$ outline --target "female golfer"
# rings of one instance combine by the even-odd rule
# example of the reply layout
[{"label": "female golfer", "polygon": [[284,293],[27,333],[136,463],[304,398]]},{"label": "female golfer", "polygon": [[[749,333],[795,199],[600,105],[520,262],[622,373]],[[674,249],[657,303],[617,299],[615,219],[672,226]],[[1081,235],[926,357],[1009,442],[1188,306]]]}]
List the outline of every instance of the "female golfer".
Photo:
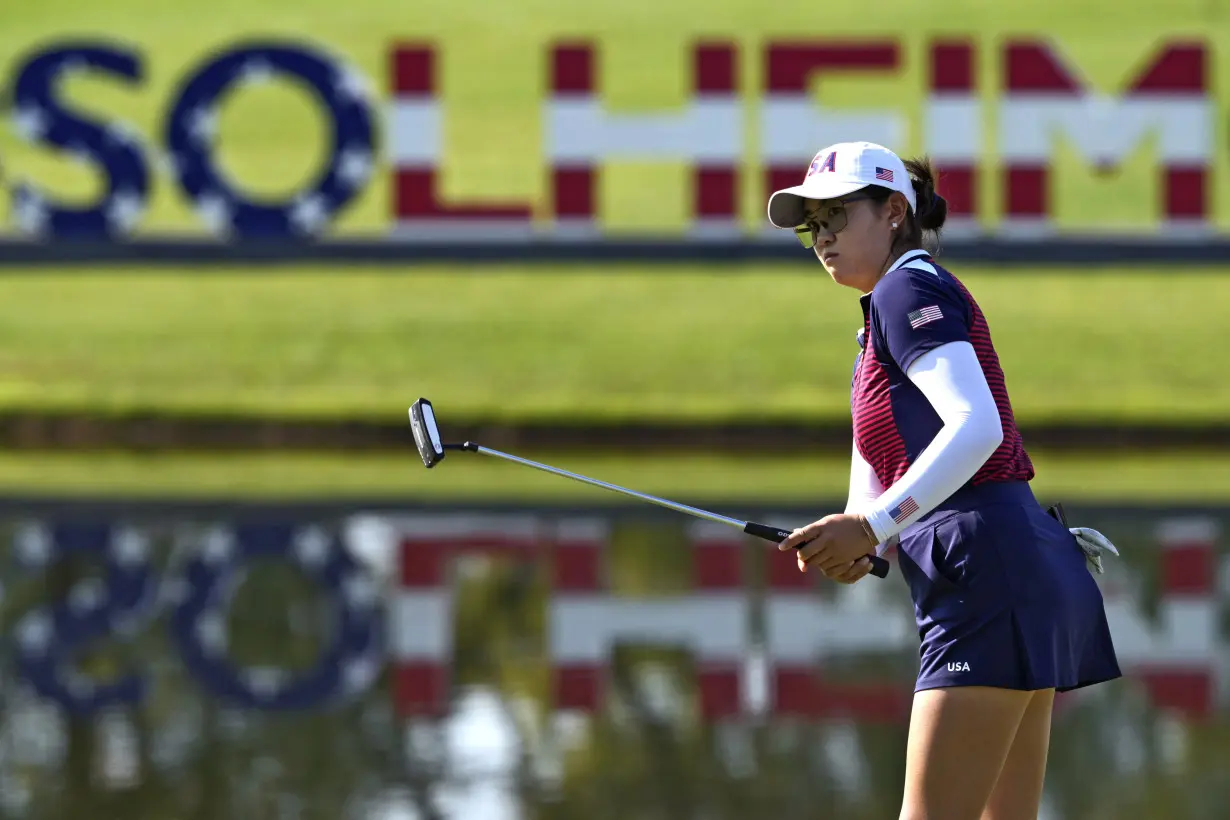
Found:
[{"label": "female golfer", "polygon": [[798,550],[799,567],[849,584],[868,574],[867,554],[897,540],[899,565],[911,592],[921,640],[920,663],[909,731],[902,820],[1032,820],[1037,817],[1043,787],[1054,693],[1120,677],[1101,593],[1086,564],[1100,571],[1100,552],[1114,547],[1093,530],[1072,530],[1041,508],[1028,485],[1035,471],[1015,425],[1005,381],[984,315],[968,290],[923,248],[924,231],[938,236],[947,212],[928,161],[904,161],[883,146],[860,142],[830,145],[816,155],[801,185],[773,193],[767,211],[773,226],[794,230],[836,283],[859,290],[863,323],[852,381],[853,453],[847,510],[796,530],[779,547]]}]

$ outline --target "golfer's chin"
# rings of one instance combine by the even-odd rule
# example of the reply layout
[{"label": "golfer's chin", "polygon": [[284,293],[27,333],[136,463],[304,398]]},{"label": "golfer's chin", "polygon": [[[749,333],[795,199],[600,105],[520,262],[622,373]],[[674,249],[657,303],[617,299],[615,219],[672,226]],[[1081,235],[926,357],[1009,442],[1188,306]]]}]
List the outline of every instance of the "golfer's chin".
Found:
[{"label": "golfer's chin", "polygon": [[853,286],[847,276],[843,275],[843,271],[844,267],[840,258],[836,256],[829,258],[820,260],[823,266],[835,283],[847,286]]}]

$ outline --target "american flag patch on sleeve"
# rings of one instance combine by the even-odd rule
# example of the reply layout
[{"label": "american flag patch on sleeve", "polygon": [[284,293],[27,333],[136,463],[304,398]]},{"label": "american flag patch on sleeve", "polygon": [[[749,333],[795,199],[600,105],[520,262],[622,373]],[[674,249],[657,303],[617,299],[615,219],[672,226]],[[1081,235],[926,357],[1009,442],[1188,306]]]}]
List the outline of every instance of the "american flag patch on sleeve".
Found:
[{"label": "american flag patch on sleeve", "polygon": [[912,497],[908,496],[888,512],[896,523],[901,523],[918,510],[919,506]]},{"label": "american flag patch on sleeve", "polygon": [[943,316],[941,309],[937,306],[928,306],[911,312],[906,315],[912,328],[916,329],[924,325],[941,319]]}]

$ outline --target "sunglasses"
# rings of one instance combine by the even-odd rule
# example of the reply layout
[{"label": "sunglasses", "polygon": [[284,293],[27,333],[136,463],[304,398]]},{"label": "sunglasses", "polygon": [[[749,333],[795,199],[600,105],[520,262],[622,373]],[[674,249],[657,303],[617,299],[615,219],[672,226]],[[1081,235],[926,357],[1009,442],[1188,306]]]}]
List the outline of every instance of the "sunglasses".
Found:
[{"label": "sunglasses", "polygon": [[815,247],[820,232],[835,234],[844,229],[848,223],[847,204],[873,198],[866,194],[857,194],[843,198],[826,201],[807,221],[792,229],[804,248],[811,249]]}]

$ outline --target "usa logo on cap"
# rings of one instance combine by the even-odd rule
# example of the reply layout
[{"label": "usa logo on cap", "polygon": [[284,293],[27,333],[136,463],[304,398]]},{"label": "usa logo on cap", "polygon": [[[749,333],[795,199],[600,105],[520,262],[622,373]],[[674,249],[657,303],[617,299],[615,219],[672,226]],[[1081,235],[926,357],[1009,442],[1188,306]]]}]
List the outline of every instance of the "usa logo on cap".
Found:
[{"label": "usa logo on cap", "polygon": [[809,177],[816,173],[824,171],[835,171],[835,166],[836,152],[830,152],[826,154],[821,153],[816,155],[808,170],[806,177]]}]

